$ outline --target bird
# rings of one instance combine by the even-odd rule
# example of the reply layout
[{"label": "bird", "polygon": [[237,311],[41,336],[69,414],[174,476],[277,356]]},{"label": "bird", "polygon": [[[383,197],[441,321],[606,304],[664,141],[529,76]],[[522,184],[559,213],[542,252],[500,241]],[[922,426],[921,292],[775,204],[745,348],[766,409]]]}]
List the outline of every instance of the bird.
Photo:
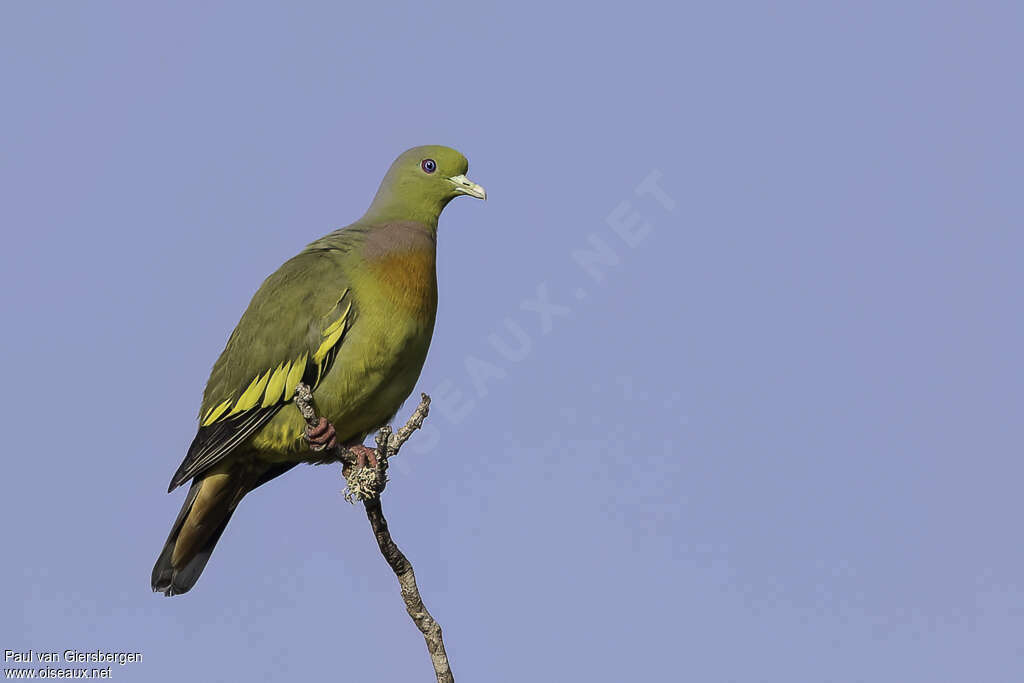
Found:
[{"label": "bird", "polygon": [[[197,432],[182,462],[171,479],[168,493],[190,481],[190,488],[152,571],[151,589],[169,596],[185,593],[194,586],[239,503],[245,495],[301,463],[327,463],[336,443],[356,451],[361,464],[374,464],[372,451],[361,444],[367,435],[388,422],[411,393],[423,367],[433,333],[437,308],[436,244],[439,217],[448,202],[461,195],[486,200],[485,189],[467,178],[468,159],[449,146],[427,145],[405,150],[391,165],[365,214],[353,223],[314,240],[270,275],[257,290],[212,368],[201,402]],[[321,421],[309,428],[297,408],[289,405],[300,381],[312,387]]]}]

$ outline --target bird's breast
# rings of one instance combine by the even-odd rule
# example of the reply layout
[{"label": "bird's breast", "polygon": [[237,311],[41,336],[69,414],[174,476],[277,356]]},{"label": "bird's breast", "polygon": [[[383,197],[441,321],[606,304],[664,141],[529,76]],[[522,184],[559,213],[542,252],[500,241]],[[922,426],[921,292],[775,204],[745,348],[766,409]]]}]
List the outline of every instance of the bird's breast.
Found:
[{"label": "bird's breast", "polygon": [[367,297],[393,315],[409,317],[418,323],[432,327],[437,305],[436,255],[433,249],[418,249],[384,255],[368,263],[368,277]]},{"label": "bird's breast", "polygon": [[341,437],[347,438],[374,430],[392,417],[412,391],[422,369],[432,335],[437,305],[437,293],[434,255],[432,250],[428,252],[410,252],[387,255],[368,264],[367,277],[358,290],[358,313],[340,348],[339,353],[317,392],[318,403],[322,394],[330,405],[330,416]]}]

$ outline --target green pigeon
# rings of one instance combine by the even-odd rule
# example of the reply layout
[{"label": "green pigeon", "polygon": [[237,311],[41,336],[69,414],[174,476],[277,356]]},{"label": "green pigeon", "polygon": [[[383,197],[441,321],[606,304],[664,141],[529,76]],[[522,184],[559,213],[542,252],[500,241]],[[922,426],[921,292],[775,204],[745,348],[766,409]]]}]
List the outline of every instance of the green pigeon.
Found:
[{"label": "green pigeon", "polygon": [[[170,595],[187,592],[195,584],[237,505],[247,493],[301,463],[323,463],[329,456],[310,447],[353,446],[363,461],[372,461],[372,451],[360,445],[366,435],[388,422],[410,394],[421,372],[432,336],[437,305],[436,240],[439,216],[448,202],[461,194],[485,200],[485,189],[467,179],[468,161],[459,151],[443,146],[420,146],[404,152],[391,165],[365,215],[352,224],[316,240],[270,275],[256,292],[213,367],[203,396],[197,433],[168,490],[193,482],[152,572],[152,589]],[[321,423],[310,430],[292,401],[295,388],[302,381],[313,388]]]}]

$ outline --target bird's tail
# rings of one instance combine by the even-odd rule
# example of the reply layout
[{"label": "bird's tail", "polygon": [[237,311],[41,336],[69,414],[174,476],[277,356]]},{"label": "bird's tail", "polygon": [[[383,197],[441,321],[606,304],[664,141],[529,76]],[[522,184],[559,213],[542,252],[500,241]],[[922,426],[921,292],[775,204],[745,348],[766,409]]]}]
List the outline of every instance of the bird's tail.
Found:
[{"label": "bird's tail", "polygon": [[230,472],[213,470],[210,474],[195,478],[152,572],[152,589],[169,596],[184,593],[192,588],[206,565],[238,502],[253,486],[253,478],[234,475]]},{"label": "bird's tail", "polygon": [[225,465],[197,477],[193,482],[152,572],[151,584],[154,591],[170,596],[185,593],[193,587],[207,563],[218,541],[240,500],[249,492],[294,467],[295,463],[274,464],[266,469],[237,468],[234,472]]}]

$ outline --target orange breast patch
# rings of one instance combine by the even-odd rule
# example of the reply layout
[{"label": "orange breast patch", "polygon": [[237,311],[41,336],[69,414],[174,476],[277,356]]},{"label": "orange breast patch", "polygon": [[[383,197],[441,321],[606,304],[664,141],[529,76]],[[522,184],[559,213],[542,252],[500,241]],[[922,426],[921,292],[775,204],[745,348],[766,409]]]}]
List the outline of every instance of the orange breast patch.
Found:
[{"label": "orange breast patch", "polygon": [[371,269],[383,295],[401,310],[426,322],[432,320],[436,311],[437,297],[435,262],[433,250],[417,249],[389,254],[371,263]]}]

